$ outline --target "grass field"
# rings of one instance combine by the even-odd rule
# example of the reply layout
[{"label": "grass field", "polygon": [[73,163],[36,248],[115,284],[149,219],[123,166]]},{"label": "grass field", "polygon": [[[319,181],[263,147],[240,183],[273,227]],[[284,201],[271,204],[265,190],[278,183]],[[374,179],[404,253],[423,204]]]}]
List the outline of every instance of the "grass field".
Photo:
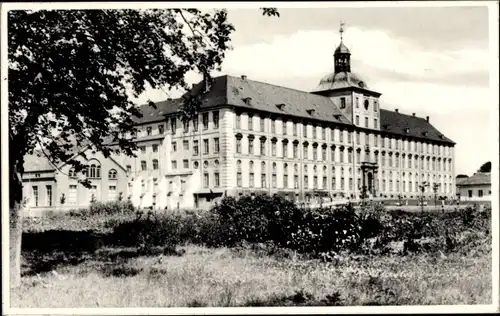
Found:
[{"label": "grass field", "polygon": [[[269,306],[327,306],[470,304],[491,304],[492,286],[491,274],[492,270],[491,241],[487,238],[466,252],[432,253],[369,255],[340,254],[331,262],[307,259],[291,251],[271,255],[267,252],[251,246],[232,248],[210,248],[189,244],[178,247],[177,254],[165,255],[159,250],[156,254],[142,255],[135,248],[113,247],[107,246],[87,249],[73,248],[74,244],[59,249],[43,250],[41,245],[53,238],[63,241],[68,238],[81,241],[88,237],[85,229],[96,229],[100,234],[110,229],[106,224],[110,218],[119,221],[131,216],[118,215],[104,218],[96,217],[91,221],[82,217],[55,216],[36,219],[25,219],[25,248],[23,252],[23,271],[22,286],[11,293],[11,306],[24,308],[91,307],[124,307]],[[48,230],[60,232],[54,237],[47,238]],[[64,230],[65,235],[58,234]]]}]

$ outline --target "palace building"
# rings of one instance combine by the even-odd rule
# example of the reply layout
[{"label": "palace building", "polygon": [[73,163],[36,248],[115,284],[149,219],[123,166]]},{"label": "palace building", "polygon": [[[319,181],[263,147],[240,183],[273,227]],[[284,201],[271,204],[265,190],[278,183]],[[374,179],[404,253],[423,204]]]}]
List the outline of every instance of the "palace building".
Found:
[{"label": "palace building", "polygon": [[[105,201],[119,198],[130,199],[136,206],[162,208],[184,207],[206,207],[222,196],[278,194],[295,201],[313,202],[346,198],[359,199],[362,195],[373,199],[420,198],[420,187],[426,183],[424,196],[434,196],[433,188],[436,183],[438,196],[455,196],[454,143],[431,124],[429,119],[381,108],[380,98],[381,93],[371,90],[369,84],[351,70],[350,52],[342,40],[334,53],[334,70],[322,79],[314,91],[306,92],[252,80],[245,76],[237,77],[225,75],[193,85],[193,91],[200,93],[202,100],[198,118],[188,122],[182,122],[177,114],[183,99],[170,99],[157,103],[156,109],[146,105],[140,106],[144,117],[135,119],[139,132],[134,136],[139,148],[136,159],[119,154],[107,159],[87,154],[89,168],[86,175],[93,182],[91,190],[82,187],[76,180],[77,175],[63,166],[53,166],[40,157],[26,158],[25,191],[30,207],[79,207],[88,205],[90,198]],[[66,200],[61,206],[61,195]]]}]

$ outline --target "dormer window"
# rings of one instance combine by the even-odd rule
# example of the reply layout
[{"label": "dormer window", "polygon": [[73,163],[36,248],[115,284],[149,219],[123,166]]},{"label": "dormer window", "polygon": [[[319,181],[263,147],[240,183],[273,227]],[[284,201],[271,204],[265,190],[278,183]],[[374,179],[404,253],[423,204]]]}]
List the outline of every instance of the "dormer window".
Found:
[{"label": "dormer window", "polygon": [[315,109],[308,109],[307,112],[309,115],[314,115],[315,111]]},{"label": "dormer window", "polygon": [[410,129],[409,128],[405,128],[405,133],[409,133]]},{"label": "dormer window", "polygon": [[248,97],[247,97],[242,100],[246,103],[244,104],[251,105],[251,102],[252,98]]},{"label": "dormer window", "polygon": [[285,104],[276,104],[276,106],[279,110],[283,110],[285,106]]},{"label": "dormer window", "polygon": [[333,117],[338,120],[340,120],[341,116],[340,114],[334,114]]},{"label": "dormer window", "polygon": [[424,136],[428,136],[428,132],[426,131],[424,131],[423,134]]}]

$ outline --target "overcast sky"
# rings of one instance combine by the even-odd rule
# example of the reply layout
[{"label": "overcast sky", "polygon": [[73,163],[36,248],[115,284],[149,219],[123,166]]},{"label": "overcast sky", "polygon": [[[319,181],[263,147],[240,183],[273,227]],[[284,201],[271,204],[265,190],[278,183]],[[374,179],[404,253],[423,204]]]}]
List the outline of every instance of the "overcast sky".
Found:
[{"label": "overcast sky", "polygon": [[[238,76],[245,74],[251,79],[307,91],[314,89],[324,75],[333,70],[333,51],[339,43],[339,21],[346,22],[344,41],[351,51],[351,70],[362,77],[370,89],[382,93],[380,103],[382,108],[393,110],[397,107],[401,112],[410,114],[414,112],[421,117],[430,116],[431,123],[448,137],[456,142],[456,173],[472,174],[485,162],[497,154],[493,147],[496,136],[491,134],[492,101],[489,97],[489,28],[487,7],[383,8],[357,8],[280,9],[281,18],[263,17],[257,9],[229,9],[228,16],[236,29],[232,37],[233,50],[228,52],[222,68],[224,73]],[[151,90],[140,97],[139,102],[144,102],[149,98],[158,101],[166,98],[165,93]],[[190,81],[200,80],[197,76],[193,76]]]}]

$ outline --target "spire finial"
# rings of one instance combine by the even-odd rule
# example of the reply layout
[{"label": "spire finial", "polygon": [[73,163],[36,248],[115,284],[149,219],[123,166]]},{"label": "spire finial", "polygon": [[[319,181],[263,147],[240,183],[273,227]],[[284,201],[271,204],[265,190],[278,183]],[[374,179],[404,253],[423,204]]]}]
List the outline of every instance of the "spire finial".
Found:
[{"label": "spire finial", "polygon": [[345,23],[342,20],[340,23],[340,28],[339,30],[341,42],[343,41],[343,35]]}]

